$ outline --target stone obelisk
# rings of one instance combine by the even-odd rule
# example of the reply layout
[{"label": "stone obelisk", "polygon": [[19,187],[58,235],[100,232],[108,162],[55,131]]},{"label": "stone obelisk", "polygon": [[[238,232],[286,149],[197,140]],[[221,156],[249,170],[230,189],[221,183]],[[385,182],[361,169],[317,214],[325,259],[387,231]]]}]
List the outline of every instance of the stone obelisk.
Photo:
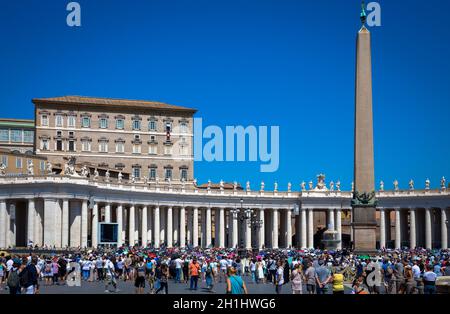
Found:
[{"label": "stone obelisk", "polygon": [[366,20],[366,14],[363,3],[361,15],[362,26],[357,35],[356,68],[355,109],[354,164],[354,187],[352,203],[352,221],[354,245],[355,252],[360,253],[373,253],[376,249],[376,203],[374,187],[374,163],[373,140],[372,88],[371,41],[371,34],[365,26]]}]

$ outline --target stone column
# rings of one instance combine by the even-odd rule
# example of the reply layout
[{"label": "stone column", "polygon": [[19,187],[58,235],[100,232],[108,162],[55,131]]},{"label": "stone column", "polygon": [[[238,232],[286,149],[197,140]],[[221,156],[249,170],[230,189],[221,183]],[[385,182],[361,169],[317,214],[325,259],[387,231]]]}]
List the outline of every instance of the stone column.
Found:
[{"label": "stone column", "polygon": [[193,241],[193,210],[190,208],[188,208],[187,211],[187,232],[186,236],[188,245],[192,245],[193,244],[192,239]]},{"label": "stone column", "polygon": [[380,208],[380,247],[381,249],[386,247],[386,223],[385,210],[384,208]]},{"label": "stone column", "polygon": [[69,200],[67,199],[63,199],[62,210],[62,241],[61,246],[66,248],[69,244],[69,231],[70,233],[69,226]]},{"label": "stone column", "polygon": [[215,247],[219,247],[219,209],[217,208],[215,209],[214,210],[214,221],[215,229],[214,238],[215,242],[214,245]]},{"label": "stone column", "polygon": [[28,200],[27,223],[27,246],[29,241],[32,241],[34,245],[34,228],[35,208],[35,201],[34,199],[30,199]]},{"label": "stone column", "polygon": [[147,242],[149,243],[153,243],[153,233],[154,227],[152,221],[152,211],[150,206],[147,206]]},{"label": "stone column", "polygon": [[173,221],[172,208],[170,205],[167,209],[167,247],[172,247],[173,245]]},{"label": "stone column", "polygon": [[148,225],[147,227],[148,220],[147,213],[148,215],[148,210],[147,206],[143,206],[142,209],[141,229],[141,238],[142,246],[146,247],[148,242]]},{"label": "stone column", "polygon": [[395,248],[397,249],[401,248],[401,221],[400,208],[395,208]]},{"label": "stone column", "polygon": [[224,248],[225,246],[225,222],[224,209],[222,206],[219,210],[219,247]]},{"label": "stone column", "polygon": [[328,219],[327,228],[330,230],[335,230],[334,213],[334,208],[329,208],[328,211]]},{"label": "stone column", "polygon": [[272,214],[272,227],[273,231],[272,236],[272,248],[274,249],[278,249],[278,209],[274,208]]},{"label": "stone column", "polygon": [[410,247],[411,249],[415,249],[417,245],[416,236],[416,212],[415,208],[410,208],[409,212],[410,214]]},{"label": "stone column", "polygon": [[135,242],[135,207],[133,203],[132,205],[130,205],[128,217],[129,219],[129,244],[130,246],[134,246]]},{"label": "stone column", "polygon": [[206,247],[210,247],[212,243],[212,239],[211,220],[211,208],[207,206],[206,211]]},{"label": "stone column", "polygon": [[60,200],[57,200],[56,205],[56,226],[55,230],[56,232],[55,245],[58,249],[59,248],[61,247],[62,235],[62,209]]},{"label": "stone column", "polygon": [[238,219],[236,216],[236,214],[231,214],[232,216],[232,247],[235,248],[238,244],[238,238],[239,234],[238,225]]},{"label": "stone column", "polygon": [[307,246],[307,223],[306,219],[307,219],[306,213],[306,209],[302,208],[300,208],[301,220],[301,248],[306,248]]},{"label": "stone column", "polygon": [[245,227],[245,245],[246,249],[251,249],[252,247],[252,236],[251,238],[252,229],[250,224],[248,220],[246,220],[244,221]]},{"label": "stone column", "polygon": [[287,248],[292,247],[292,220],[291,216],[292,212],[290,209],[286,209],[286,213],[285,217],[286,221],[286,242],[285,240],[286,246]]},{"label": "stone column", "polygon": [[432,231],[431,212],[432,208],[426,208],[425,211],[425,248],[427,249],[431,249],[432,247]]},{"label": "stone column", "polygon": [[193,247],[198,247],[198,233],[199,229],[198,222],[198,209],[199,208],[195,207],[193,209],[193,218],[192,222],[193,226]]},{"label": "stone column", "polygon": [[44,245],[51,246],[52,248],[55,244],[56,240],[55,236],[56,234],[56,204],[57,200],[55,199],[44,199],[44,218],[45,216],[44,223]]},{"label": "stone column", "polygon": [[259,213],[259,219],[260,219],[262,223],[261,226],[259,230],[259,237],[258,241],[259,247],[261,250],[265,245],[265,225],[264,208],[260,208]]},{"label": "stone column", "polygon": [[338,208],[337,208],[335,212],[336,216],[335,223],[335,228],[338,234],[338,239],[339,241],[337,245],[337,249],[342,249],[342,209]]},{"label": "stone column", "polygon": [[307,221],[308,227],[308,248],[314,248],[314,213],[312,208],[309,208],[308,211],[308,223]]},{"label": "stone column", "polygon": [[448,249],[448,239],[447,220],[447,216],[446,209],[447,208],[443,207],[441,209],[441,248],[444,249]]},{"label": "stone column", "polygon": [[88,200],[82,200],[81,217],[81,247],[85,248],[86,246],[87,248],[88,232]]},{"label": "stone column", "polygon": [[[92,242],[92,247],[95,248],[98,246],[98,227],[99,219],[98,204],[95,202],[92,208]],[[119,236],[119,245],[123,243],[120,241],[121,233],[120,224],[118,230]]]},{"label": "stone column", "polygon": [[111,207],[110,203],[106,203],[105,206],[105,218],[104,222],[106,223],[110,223],[111,221]]},{"label": "stone column", "polygon": [[185,207],[181,207],[180,210],[180,219],[179,217],[180,225],[180,247],[183,248],[186,246],[186,220]]},{"label": "stone column", "polygon": [[1,199],[0,202],[0,248],[5,248],[7,247],[6,242],[6,231],[8,230],[6,220],[7,213],[5,212],[7,211],[6,206],[6,201],[3,199]]},{"label": "stone column", "polygon": [[[125,241],[125,239],[123,229],[123,206],[122,204],[118,204],[116,210],[117,221],[118,227],[118,239],[119,245],[122,245]],[[98,217],[97,220],[98,222]],[[98,213],[97,214],[98,216]]]},{"label": "stone column", "polygon": [[155,206],[154,211],[154,244],[155,248],[159,248],[160,244],[160,211],[159,206]]},{"label": "stone column", "polygon": [[166,226],[167,218],[166,220],[167,211],[164,207],[160,207],[160,239],[161,243],[165,243],[167,246],[166,238],[167,240],[166,235],[167,231]]},{"label": "stone column", "polygon": [[180,243],[179,240],[179,212],[178,208],[174,208],[172,209],[173,213],[173,243],[178,245],[178,247]]}]

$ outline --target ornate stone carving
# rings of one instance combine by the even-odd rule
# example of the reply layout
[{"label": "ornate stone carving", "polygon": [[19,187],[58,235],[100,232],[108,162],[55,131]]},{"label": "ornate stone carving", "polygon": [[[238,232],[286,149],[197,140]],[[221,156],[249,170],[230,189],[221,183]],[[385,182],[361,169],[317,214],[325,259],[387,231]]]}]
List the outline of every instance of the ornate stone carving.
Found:
[{"label": "ornate stone carving", "polygon": [[306,191],[306,185],[305,181],[302,181],[301,186],[300,184],[301,188],[301,191]]},{"label": "ornate stone carving", "polygon": [[94,179],[93,177],[94,181],[97,181],[99,176],[99,172],[98,172],[97,168],[95,168],[94,173]]},{"label": "ornate stone carving", "polygon": [[330,189],[329,187],[330,191],[334,191],[334,183],[332,180],[330,183]]},{"label": "ornate stone carving", "polygon": [[250,191],[250,183],[248,180],[246,183],[246,191]]},{"label": "ornate stone carving", "polygon": [[89,173],[88,169],[86,165],[82,165],[84,166],[81,169],[81,176],[86,178],[87,176],[88,178]]},{"label": "ornate stone carving", "polygon": [[6,165],[2,163],[0,165],[0,176],[5,176],[6,174]]},{"label": "ornate stone carving", "polygon": [[110,173],[108,169],[105,174],[105,181],[108,182],[110,181]]},{"label": "ornate stone carving", "polygon": [[341,183],[339,179],[336,183],[336,189],[337,191],[341,191]]},{"label": "ornate stone carving", "polygon": [[67,159],[67,161],[64,166],[64,175],[73,176],[80,176],[76,173],[75,168],[76,158],[73,156],[69,156]]},{"label": "ornate stone carving", "polygon": [[223,191],[224,189],[224,181],[222,180],[220,180],[219,187],[220,185],[220,190]]},{"label": "ornate stone carving", "polygon": [[292,188],[291,182],[288,182],[288,193],[292,192],[291,191],[291,186]]},{"label": "ornate stone carving", "polygon": [[353,198],[351,202],[352,206],[359,207],[376,207],[377,203],[375,196],[375,191],[369,192],[363,192],[361,193],[357,191],[356,190],[353,194]]},{"label": "ornate stone carving", "polygon": [[123,176],[122,172],[119,172],[118,177],[118,182],[121,183],[122,183],[123,177]]},{"label": "ornate stone carving", "polygon": [[430,189],[430,180],[427,178],[425,182],[425,189],[428,190]]},{"label": "ornate stone carving", "polygon": [[384,182],[382,181],[380,181],[380,191],[384,191]]},{"label": "ornate stone carving", "polygon": [[441,189],[444,190],[446,188],[445,183],[446,185],[446,181],[445,177],[442,177],[441,182],[440,180],[441,185]]},{"label": "ornate stone carving", "polygon": [[274,192],[278,192],[278,184],[275,180],[274,185]]},{"label": "ornate stone carving", "polygon": [[318,175],[317,176],[317,184],[315,190],[327,190],[327,188],[325,182],[325,176],[324,174],[320,174]]},{"label": "ornate stone carving", "polygon": [[412,192],[414,189],[414,181],[411,179],[409,182],[409,188]]},{"label": "ornate stone carving", "polygon": [[309,183],[309,190],[313,190],[313,183],[311,180]]},{"label": "ornate stone carving", "polygon": [[27,166],[27,174],[31,176],[34,175],[34,165],[32,160],[30,160]]},{"label": "ornate stone carving", "polygon": [[394,190],[397,191],[399,190],[399,184],[397,180],[394,180],[393,184],[394,186]]},{"label": "ornate stone carving", "polygon": [[233,191],[236,191],[237,189],[237,183],[235,180],[233,183]]},{"label": "ornate stone carving", "polygon": [[48,161],[46,166],[46,170],[47,174],[53,174],[53,168],[52,170],[53,166],[52,163],[49,161]]},{"label": "ornate stone carving", "polygon": [[265,183],[263,181],[261,182],[260,191],[263,192],[265,187]]}]

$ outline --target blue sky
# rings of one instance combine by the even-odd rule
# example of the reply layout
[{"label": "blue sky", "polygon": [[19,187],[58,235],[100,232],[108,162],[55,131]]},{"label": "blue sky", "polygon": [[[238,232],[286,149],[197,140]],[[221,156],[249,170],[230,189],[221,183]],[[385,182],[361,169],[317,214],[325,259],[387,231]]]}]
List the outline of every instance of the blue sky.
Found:
[{"label": "blue sky", "polygon": [[[157,100],[173,104],[197,108],[204,125],[280,125],[280,167],[276,173],[259,173],[259,163],[219,163],[195,162],[195,176],[200,180],[250,181],[254,190],[263,179],[268,190],[277,180],[281,190],[291,181],[296,191],[301,181],[315,180],[316,173],[326,173],[327,181],[340,179],[343,189],[349,189],[353,174],[353,137],[355,38],[359,25],[359,0],[300,1],[296,0],[128,0],[80,0],[82,12],[82,28],[71,28],[66,25],[66,0],[0,0],[0,105],[2,117],[33,118],[32,98],[73,95]],[[423,187],[427,176],[436,188],[442,175],[450,178],[449,102],[450,96],[450,44],[446,14],[450,8],[449,1],[385,1],[380,1],[382,9],[382,26],[372,28],[375,153],[375,169],[376,181],[384,180],[386,188],[391,188],[393,180],[398,178],[401,188],[407,188],[408,181],[413,177],[417,187]]]}]

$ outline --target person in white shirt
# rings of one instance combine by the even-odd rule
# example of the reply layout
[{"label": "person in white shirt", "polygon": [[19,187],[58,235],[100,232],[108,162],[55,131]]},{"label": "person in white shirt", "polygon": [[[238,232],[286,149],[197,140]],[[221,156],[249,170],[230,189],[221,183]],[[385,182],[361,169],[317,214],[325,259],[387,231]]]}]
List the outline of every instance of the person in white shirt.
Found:
[{"label": "person in white shirt", "polygon": [[110,285],[114,286],[115,292],[118,292],[116,279],[115,268],[113,263],[110,259],[106,259],[104,269],[106,278],[105,285],[105,293],[110,292],[109,288],[109,284]]},{"label": "person in white shirt", "polygon": [[226,282],[227,272],[228,263],[224,256],[219,262],[220,268],[220,275],[219,282],[222,282],[222,278]]},{"label": "person in white shirt", "polygon": [[175,281],[176,282],[181,283],[181,278],[183,262],[181,258],[179,256],[175,261],[176,276]]}]

